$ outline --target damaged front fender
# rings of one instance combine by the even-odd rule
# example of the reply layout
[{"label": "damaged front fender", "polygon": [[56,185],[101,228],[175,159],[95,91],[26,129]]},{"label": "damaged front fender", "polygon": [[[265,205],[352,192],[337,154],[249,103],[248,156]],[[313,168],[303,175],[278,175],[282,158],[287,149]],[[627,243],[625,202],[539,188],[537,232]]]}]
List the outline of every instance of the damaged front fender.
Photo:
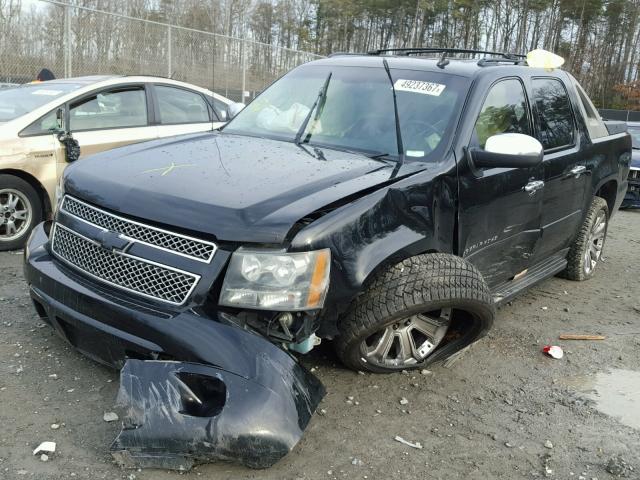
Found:
[{"label": "damaged front fender", "polygon": [[279,461],[298,443],[325,391],[320,381],[290,359],[260,373],[261,383],[209,365],[182,362],[127,360],[121,373],[120,388],[117,399],[118,408],[123,412],[123,429],[111,446],[112,455],[121,466],[128,468],[155,468],[188,470],[195,464],[218,460],[235,461],[252,468],[267,468]]}]

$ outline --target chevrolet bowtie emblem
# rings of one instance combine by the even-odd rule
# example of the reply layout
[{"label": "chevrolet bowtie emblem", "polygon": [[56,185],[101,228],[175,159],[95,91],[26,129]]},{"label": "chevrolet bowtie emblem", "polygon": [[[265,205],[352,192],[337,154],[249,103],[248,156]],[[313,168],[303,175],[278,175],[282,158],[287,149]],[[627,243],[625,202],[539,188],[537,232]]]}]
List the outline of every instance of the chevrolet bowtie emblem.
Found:
[{"label": "chevrolet bowtie emblem", "polygon": [[175,169],[185,167],[190,167],[197,166],[194,164],[177,164],[173,162],[168,166],[152,169],[141,172],[144,173],[162,172],[160,176],[165,176],[170,173]]},{"label": "chevrolet bowtie emblem", "polygon": [[119,233],[112,231],[104,231],[100,233],[98,241],[102,247],[110,251],[122,251],[126,250],[130,243],[130,241],[122,237]]}]

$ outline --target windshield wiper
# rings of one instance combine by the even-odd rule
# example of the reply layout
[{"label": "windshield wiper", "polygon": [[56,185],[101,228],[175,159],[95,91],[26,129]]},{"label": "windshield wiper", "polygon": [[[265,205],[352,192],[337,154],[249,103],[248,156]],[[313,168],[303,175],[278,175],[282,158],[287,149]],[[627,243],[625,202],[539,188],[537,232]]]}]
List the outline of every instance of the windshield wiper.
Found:
[{"label": "windshield wiper", "polygon": [[[314,118],[314,122],[318,120],[325,103],[326,99],[326,95],[330,80],[332,76],[332,72],[330,72],[327,77],[322,87],[319,92],[317,97],[310,109],[295,137],[294,143],[298,145],[301,143],[301,138],[305,131],[307,127],[315,108],[316,110],[316,114]],[[306,138],[305,141],[309,141]]]},{"label": "windshield wiper", "polygon": [[392,90],[394,107],[395,119],[395,123],[397,143],[399,157],[398,160],[398,167],[404,163],[404,149],[402,139],[398,110],[396,92],[394,83],[387,60],[383,58],[383,64],[391,85]]}]

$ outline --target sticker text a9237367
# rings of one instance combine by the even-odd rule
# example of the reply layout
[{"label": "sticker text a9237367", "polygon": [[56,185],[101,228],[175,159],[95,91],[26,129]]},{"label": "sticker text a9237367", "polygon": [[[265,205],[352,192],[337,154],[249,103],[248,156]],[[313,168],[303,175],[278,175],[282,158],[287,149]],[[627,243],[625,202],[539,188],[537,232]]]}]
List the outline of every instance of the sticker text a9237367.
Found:
[{"label": "sticker text a9237367", "polygon": [[415,80],[399,79],[394,84],[395,91],[402,91],[436,96],[440,96],[445,89],[446,85],[435,83]]}]

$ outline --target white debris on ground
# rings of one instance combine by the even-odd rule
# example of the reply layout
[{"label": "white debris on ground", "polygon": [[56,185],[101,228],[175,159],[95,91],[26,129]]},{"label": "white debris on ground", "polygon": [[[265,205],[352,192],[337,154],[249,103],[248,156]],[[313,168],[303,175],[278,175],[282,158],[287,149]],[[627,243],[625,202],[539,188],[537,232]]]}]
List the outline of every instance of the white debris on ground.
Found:
[{"label": "white debris on ground", "polygon": [[422,449],[423,448],[420,442],[410,442],[399,436],[395,436],[394,439],[396,441],[412,448],[418,449]]},{"label": "white debris on ground", "polygon": [[56,443],[51,441],[46,441],[42,443],[33,451],[33,455],[36,455],[44,453],[54,453],[56,449]]},{"label": "white debris on ground", "polygon": [[103,416],[103,420],[106,422],[113,422],[118,420],[119,419],[118,415],[114,412],[105,412]]}]

